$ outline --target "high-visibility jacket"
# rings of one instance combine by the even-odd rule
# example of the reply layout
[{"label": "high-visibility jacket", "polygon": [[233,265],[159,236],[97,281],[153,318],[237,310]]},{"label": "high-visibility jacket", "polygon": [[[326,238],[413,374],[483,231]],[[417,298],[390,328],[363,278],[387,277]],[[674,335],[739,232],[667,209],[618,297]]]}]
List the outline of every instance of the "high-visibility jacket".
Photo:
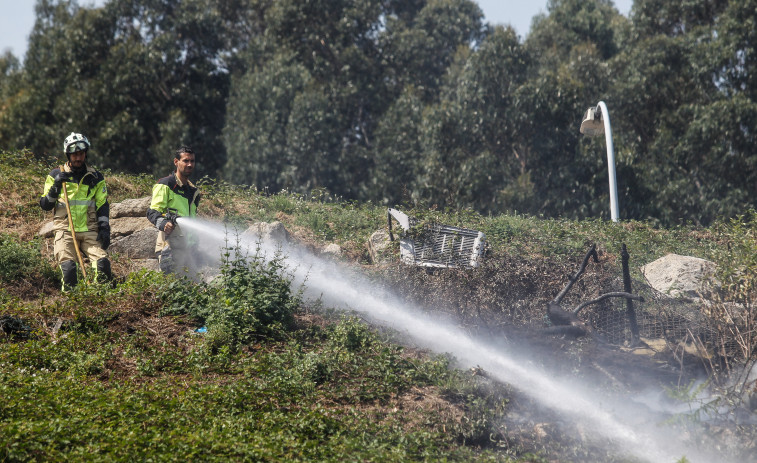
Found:
[{"label": "high-visibility jacket", "polygon": [[40,205],[43,210],[49,210],[54,209],[53,228],[56,231],[61,230],[70,231],[66,208],[62,190],[58,198],[49,197],[49,192],[54,182],[54,178],[62,171],[72,173],[72,179],[66,183],[66,190],[73,224],[75,232],[98,231],[100,222],[108,224],[109,218],[108,192],[104,177],[101,173],[92,167],[88,166],[80,171],[73,171],[67,163],[52,170],[46,178],[43,195],[40,199]]},{"label": "high-visibility jacket", "polygon": [[151,204],[147,212],[147,218],[160,230],[156,244],[156,252],[161,251],[165,246],[166,242],[166,238],[163,232],[167,220],[165,216],[169,209],[181,217],[195,217],[197,214],[197,209],[200,199],[200,193],[198,188],[189,181],[184,184],[173,173],[167,177],[161,178],[153,187]]}]

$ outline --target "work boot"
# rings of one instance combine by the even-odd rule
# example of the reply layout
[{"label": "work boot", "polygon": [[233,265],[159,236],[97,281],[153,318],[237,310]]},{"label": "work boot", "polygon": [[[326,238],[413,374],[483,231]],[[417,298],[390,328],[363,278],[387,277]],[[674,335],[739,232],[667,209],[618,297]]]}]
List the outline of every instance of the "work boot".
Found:
[{"label": "work boot", "polygon": [[78,282],[77,268],[76,263],[72,260],[68,260],[61,262],[60,266],[62,273],[62,292],[67,292],[73,290],[76,286]]},{"label": "work boot", "polygon": [[113,277],[111,269],[111,264],[108,258],[101,258],[96,261],[96,272],[95,279],[98,283],[102,283],[112,281]]}]

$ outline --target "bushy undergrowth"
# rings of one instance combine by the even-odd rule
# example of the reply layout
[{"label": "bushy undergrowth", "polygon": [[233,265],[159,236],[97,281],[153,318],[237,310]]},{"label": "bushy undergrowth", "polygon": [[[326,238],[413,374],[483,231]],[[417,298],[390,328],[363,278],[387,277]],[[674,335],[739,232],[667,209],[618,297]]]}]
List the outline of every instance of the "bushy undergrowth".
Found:
[{"label": "bushy undergrowth", "polygon": [[292,293],[291,280],[285,274],[280,260],[276,259],[266,262],[258,255],[248,256],[242,254],[239,248],[229,249],[225,253],[219,276],[210,284],[191,285],[186,279],[175,280],[168,284],[161,293],[166,305],[162,315],[189,315],[206,326],[208,346],[215,352],[223,348],[235,350],[242,344],[248,344],[256,339],[273,336],[289,328],[293,321],[293,314],[302,302],[297,294]]},{"label": "bushy undergrowth", "polygon": [[[509,461],[507,456],[478,446],[490,447],[503,437],[497,417],[504,411],[504,389],[496,387],[485,400],[474,393],[476,379],[450,367],[448,358],[410,355],[353,317],[298,329],[292,324],[298,298],[283,289],[289,282],[275,263],[268,264],[235,256],[213,284],[200,285],[147,271],[131,274],[115,289],[107,285],[84,285],[37,313],[33,335],[27,339],[0,338],[0,390],[5,400],[0,403],[0,461],[35,460],[55,461],[186,460],[221,461],[235,460],[298,461],[471,461]],[[233,328],[237,341],[222,342],[212,336],[213,328],[249,322],[258,327],[254,332]],[[207,335],[194,334],[195,323],[203,318],[208,325]],[[252,296],[255,302],[236,312],[233,305]],[[192,300],[193,304],[185,313],[175,305]],[[228,349],[234,342],[247,347]],[[423,402],[434,397],[433,407]],[[165,300],[176,304],[168,310]],[[185,288],[178,298],[176,288]]]},{"label": "bushy undergrowth", "polygon": [[0,284],[4,286],[15,286],[22,282],[29,283],[39,290],[57,279],[56,271],[47,259],[42,258],[40,251],[40,244],[37,240],[25,242],[21,242],[18,238],[12,235],[0,232]]}]

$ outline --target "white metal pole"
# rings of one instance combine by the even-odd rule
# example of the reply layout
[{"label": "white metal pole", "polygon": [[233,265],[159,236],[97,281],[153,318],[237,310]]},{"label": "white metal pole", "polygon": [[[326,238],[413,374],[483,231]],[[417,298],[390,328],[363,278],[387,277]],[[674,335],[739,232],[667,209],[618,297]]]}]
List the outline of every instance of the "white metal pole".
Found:
[{"label": "white metal pole", "polygon": [[614,153],[614,148],[612,138],[611,126],[609,112],[604,102],[600,101],[597,105],[600,107],[604,124],[604,128],[607,150],[608,170],[609,178],[610,198],[611,220],[614,222],[618,222],[618,200],[616,176]]}]

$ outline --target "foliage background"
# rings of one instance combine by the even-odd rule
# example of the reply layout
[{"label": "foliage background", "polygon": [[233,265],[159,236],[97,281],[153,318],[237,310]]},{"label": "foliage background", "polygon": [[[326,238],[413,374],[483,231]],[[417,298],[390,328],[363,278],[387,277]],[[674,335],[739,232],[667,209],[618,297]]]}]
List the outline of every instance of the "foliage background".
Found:
[{"label": "foliage background", "polygon": [[757,8],[755,0],[694,0],[682,3],[636,0],[627,19],[607,0],[550,0],[547,13],[536,17],[528,37],[518,37],[512,29],[486,24],[476,3],[469,0],[318,0],[306,2],[294,0],[111,0],[100,8],[79,7],[75,0],[37,0],[37,19],[23,63],[8,52],[0,58],[0,149],[28,149],[37,156],[60,155],[60,141],[72,130],[84,132],[94,142],[91,163],[118,171],[164,175],[170,170],[171,151],[180,144],[191,144],[199,154],[198,173],[274,193],[326,191],[334,196],[383,204],[473,209],[482,213],[516,212],[555,218],[607,217],[609,198],[604,140],[580,137],[577,127],[586,108],[605,100],[612,117],[621,218],[646,220],[663,225],[691,223],[706,225],[747,212],[757,197],[755,126],[757,120],[754,25]]}]

